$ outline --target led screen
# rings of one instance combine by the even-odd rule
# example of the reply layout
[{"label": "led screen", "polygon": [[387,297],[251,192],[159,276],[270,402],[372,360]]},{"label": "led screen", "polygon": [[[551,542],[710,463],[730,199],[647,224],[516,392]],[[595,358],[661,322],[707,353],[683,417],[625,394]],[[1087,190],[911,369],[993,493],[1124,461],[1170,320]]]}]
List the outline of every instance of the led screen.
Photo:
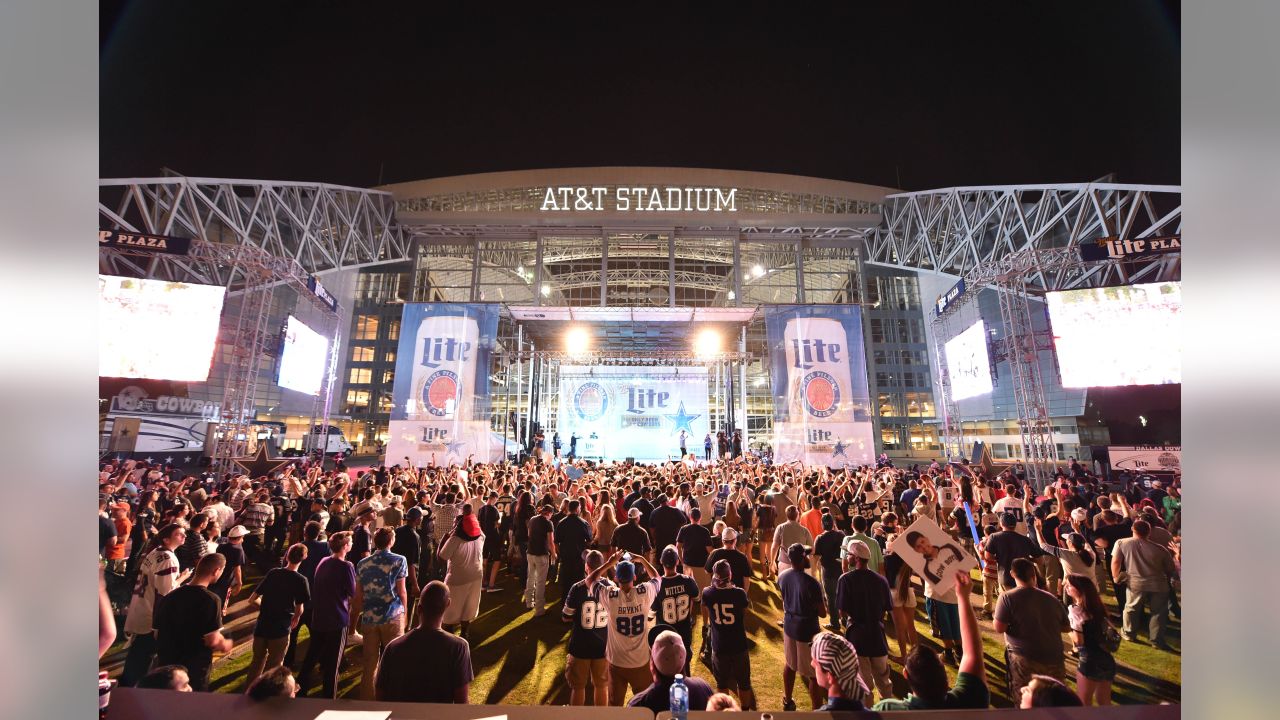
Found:
[{"label": "led screen", "polygon": [[281,357],[278,384],[282,387],[292,389],[306,394],[317,395],[321,390],[328,357],[328,340],[294,317],[288,316]]},{"label": "led screen", "polygon": [[1063,385],[1070,388],[1181,383],[1181,283],[1168,282],[1048,293],[1046,297]]},{"label": "led screen", "polygon": [[178,381],[203,382],[208,378],[225,292],[224,287],[99,275],[99,376],[106,377],[161,379]]},{"label": "led screen", "polygon": [[987,346],[986,324],[980,320],[973,325],[946,343],[944,349],[953,401],[991,393],[993,389]]}]

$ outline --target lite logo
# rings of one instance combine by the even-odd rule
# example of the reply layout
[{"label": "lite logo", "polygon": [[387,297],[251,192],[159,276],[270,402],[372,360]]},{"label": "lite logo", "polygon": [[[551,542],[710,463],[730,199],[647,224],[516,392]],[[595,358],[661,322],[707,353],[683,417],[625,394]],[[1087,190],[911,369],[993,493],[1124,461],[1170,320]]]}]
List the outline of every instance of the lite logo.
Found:
[{"label": "lite logo", "polygon": [[819,429],[807,429],[807,442],[814,443],[831,442],[833,438],[833,432]]},{"label": "lite logo", "polygon": [[825,342],[820,339],[791,339],[794,352],[794,366],[798,369],[810,369],[817,363],[827,364],[840,362],[840,354],[842,350],[842,346],[838,344]]},{"label": "lite logo", "polygon": [[628,391],[628,403],[626,411],[630,413],[642,414],[649,410],[668,408],[670,393],[657,391],[651,388],[646,389],[631,387]]},{"label": "lite logo", "polygon": [[425,427],[422,430],[422,442],[429,442],[436,441],[446,443],[449,441],[449,430],[441,428]]},{"label": "lite logo", "polygon": [[420,364],[425,367],[432,368],[437,368],[446,363],[461,363],[470,361],[469,353],[473,345],[467,341],[462,341],[452,338],[435,338],[427,337],[422,339],[423,349]]}]

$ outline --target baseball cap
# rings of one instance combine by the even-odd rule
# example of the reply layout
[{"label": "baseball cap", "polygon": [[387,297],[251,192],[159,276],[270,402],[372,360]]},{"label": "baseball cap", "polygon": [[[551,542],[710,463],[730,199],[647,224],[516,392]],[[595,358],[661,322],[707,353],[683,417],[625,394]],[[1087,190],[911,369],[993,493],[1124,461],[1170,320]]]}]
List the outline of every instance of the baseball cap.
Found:
[{"label": "baseball cap", "polygon": [[353,508],[351,512],[352,516],[359,516],[368,513],[373,513],[374,511],[372,504],[367,501],[362,501]]},{"label": "baseball cap", "polygon": [[860,540],[852,540],[847,546],[849,553],[865,560],[871,560],[871,554],[869,548],[866,543]]},{"label": "baseball cap", "polygon": [[727,560],[722,559],[713,564],[713,579],[718,586],[727,587],[732,581],[732,568]]},{"label": "baseball cap", "polygon": [[791,565],[800,567],[804,566],[806,559],[811,553],[811,549],[800,543],[794,543],[788,549],[787,554]]},{"label": "baseball cap", "polygon": [[673,545],[669,545],[661,551],[660,562],[664,567],[674,567],[679,564],[679,555],[677,550]]},{"label": "baseball cap", "polygon": [[640,510],[635,507],[633,507],[628,510],[628,518],[640,518],[642,514]]},{"label": "baseball cap", "polygon": [[687,655],[683,640],[679,634],[671,630],[664,630],[657,635],[651,648],[651,658],[654,667],[659,674],[665,677],[671,677],[682,672]]},{"label": "baseball cap", "polygon": [[1082,523],[1087,520],[1088,516],[1087,510],[1084,508],[1074,508],[1071,513],[1071,520],[1078,523]]},{"label": "baseball cap", "polygon": [[821,516],[821,524],[824,530],[830,530],[834,528],[835,521],[833,516],[829,514],[825,514]]},{"label": "baseball cap", "polygon": [[227,533],[227,537],[232,539],[242,537],[248,535],[249,531],[242,525],[236,525]]},{"label": "baseball cap", "polygon": [[406,512],[406,517],[410,520],[420,519],[423,515],[422,509],[414,505]]},{"label": "baseball cap", "polygon": [[619,583],[624,583],[634,581],[636,574],[635,566],[632,562],[626,561],[620,561],[616,567],[615,576]]},{"label": "baseball cap", "polygon": [[722,541],[729,542],[736,540],[739,534],[736,530],[730,527],[725,527],[721,533],[721,537]]}]

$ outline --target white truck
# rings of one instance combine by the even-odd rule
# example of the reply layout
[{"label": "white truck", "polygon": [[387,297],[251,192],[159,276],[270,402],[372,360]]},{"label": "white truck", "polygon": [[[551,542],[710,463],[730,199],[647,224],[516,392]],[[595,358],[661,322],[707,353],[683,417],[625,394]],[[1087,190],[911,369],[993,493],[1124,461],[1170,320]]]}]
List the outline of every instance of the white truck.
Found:
[{"label": "white truck", "polygon": [[350,455],[354,449],[340,428],[332,425],[328,426],[326,433],[323,425],[314,425],[311,433],[304,437],[302,450],[285,451],[285,455],[293,454],[300,456],[310,452],[318,448],[326,455],[334,455],[340,452],[346,455]]}]

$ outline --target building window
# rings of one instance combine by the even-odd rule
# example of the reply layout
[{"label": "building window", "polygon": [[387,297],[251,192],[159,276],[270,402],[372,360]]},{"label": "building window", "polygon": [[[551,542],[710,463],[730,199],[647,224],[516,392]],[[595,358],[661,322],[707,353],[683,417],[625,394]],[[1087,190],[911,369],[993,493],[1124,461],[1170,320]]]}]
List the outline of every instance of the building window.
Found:
[{"label": "building window", "polygon": [[870,321],[871,335],[872,342],[878,343],[882,343],[886,342],[883,324],[882,320],[877,318],[872,318]]},{"label": "building window", "polygon": [[901,445],[900,429],[896,426],[890,425],[884,425],[881,429],[881,435],[882,449],[887,450],[898,449]]},{"label": "building window", "polygon": [[368,368],[351,368],[349,376],[348,384],[370,384],[372,376],[372,370]]},{"label": "building window", "polygon": [[401,320],[399,319],[391,319],[388,324],[388,332],[387,339],[394,341],[399,339]]},{"label": "building window", "polygon": [[349,390],[347,394],[346,403],[349,408],[367,408],[369,404],[370,393],[366,390]]},{"label": "building window", "polygon": [[381,393],[379,397],[378,408],[378,412],[383,413],[391,413],[393,406],[393,399],[391,393]]},{"label": "building window", "polygon": [[385,386],[392,385],[394,381],[394,374],[395,374],[393,370],[385,370],[382,375],[382,384]]},{"label": "building window", "polygon": [[884,372],[876,372],[876,384],[878,388],[886,388],[897,387],[898,384],[893,374]]},{"label": "building window", "polygon": [[384,355],[384,361],[388,363],[394,363],[396,359],[396,351],[386,351]]},{"label": "building window", "polygon": [[352,362],[372,362],[374,359],[374,349],[371,347],[354,346],[352,352]]},{"label": "building window", "polygon": [[935,417],[935,409],[933,399],[928,393],[908,392],[905,396],[907,415],[911,417]]},{"label": "building window", "polygon": [[355,339],[360,340],[376,340],[378,332],[379,318],[375,315],[362,315],[357,317],[356,322]]}]

